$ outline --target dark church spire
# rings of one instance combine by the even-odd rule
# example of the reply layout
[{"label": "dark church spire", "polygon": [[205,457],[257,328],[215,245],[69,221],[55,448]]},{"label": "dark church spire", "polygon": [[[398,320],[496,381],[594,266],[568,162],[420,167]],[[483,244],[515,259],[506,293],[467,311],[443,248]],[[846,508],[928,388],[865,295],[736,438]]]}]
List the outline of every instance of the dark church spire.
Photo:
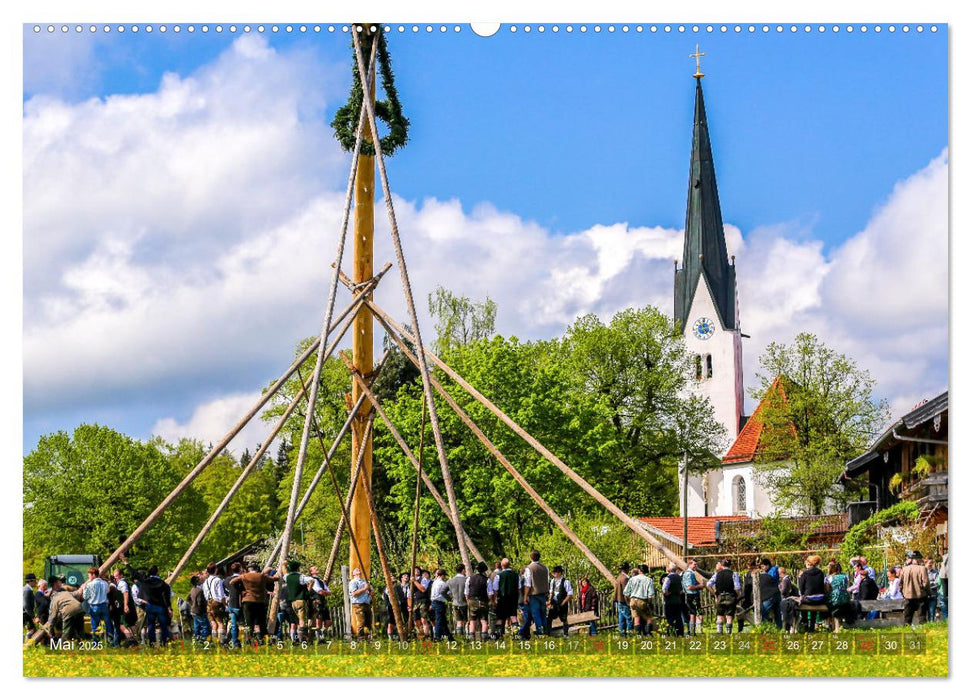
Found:
[{"label": "dark church spire", "polygon": [[675,288],[674,313],[683,330],[687,330],[689,323],[688,315],[700,280],[709,287],[720,317],[719,321],[725,329],[737,329],[735,290],[735,269],[728,259],[706,115],[699,67],[696,74],[696,89],[693,134],[682,268],[675,273]]}]

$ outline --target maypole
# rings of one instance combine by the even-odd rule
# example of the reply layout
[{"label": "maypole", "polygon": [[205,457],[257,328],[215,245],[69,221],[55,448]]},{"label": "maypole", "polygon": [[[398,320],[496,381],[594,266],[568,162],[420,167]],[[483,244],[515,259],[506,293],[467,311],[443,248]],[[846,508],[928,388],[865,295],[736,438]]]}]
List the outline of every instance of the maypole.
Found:
[{"label": "maypole", "polygon": [[[370,72],[367,91],[363,90],[362,79],[356,63],[352,62],[353,83],[348,103],[338,111],[332,124],[338,139],[346,150],[350,150],[365,94],[369,96],[369,104],[389,125],[389,134],[381,140],[382,152],[387,156],[406,142],[408,122],[403,116],[394,85],[385,40],[379,24],[360,23],[352,26],[370,53],[372,42],[376,42],[378,69]],[[372,408],[366,396],[362,408],[352,424],[351,464],[361,464],[359,477],[364,487],[353,491],[349,514],[349,533],[354,545],[350,549],[350,569],[360,568],[365,578],[369,579],[372,573],[370,560],[372,519],[368,499],[372,486],[372,471],[373,437],[368,427]],[[354,216],[352,274],[355,295],[359,294],[357,285],[363,285],[373,277],[374,203],[375,174],[374,141],[380,136],[372,132],[368,120],[363,120],[363,141],[354,179]],[[363,309],[355,318],[353,328],[352,357],[353,366],[368,381],[372,378],[374,337],[372,312]],[[376,73],[381,72],[385,101],[375,101]],[[358,384],[352,384],[351,403],[355,403],[363,396]]]}]

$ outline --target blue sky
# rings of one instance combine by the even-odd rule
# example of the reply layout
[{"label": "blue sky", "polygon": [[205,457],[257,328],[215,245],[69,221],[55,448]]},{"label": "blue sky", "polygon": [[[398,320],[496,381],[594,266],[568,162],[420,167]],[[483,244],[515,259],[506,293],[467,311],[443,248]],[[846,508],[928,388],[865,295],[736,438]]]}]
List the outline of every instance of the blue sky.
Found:
[{"label": "blue sky", "polygon": [[[501,31],[488,39],[465,33],[393,33],[390,42],[400,94],[413,125],[412,142],[395,160],[397,191],[409,198],[433,197],[488,201],[564,233],[609,220],[682,226],[687,155],[690,142],[694,42],[702,44],[707,103],[726,217],[743,228],[786,219],[812,220],[815,233],[831,246],[859,230],[899,177],[918,169],[947,145],[947,31],[805,33],[800,31],[710,34],[592,32],[592,24],[586,33]],[[25,65],[54,42],[88,43],[92,54],[88,80],[54,89],[72,99],[155,90],[165,72],[189,73],[214,59],[233,39],[226,22],[223,33],[85,33],[64,37],[25,29]],[[351,59],[345,34],[285,32],[266,34],[271,46],[286,50],[309,50],[329,64]]]},{"label": "blue sky", "polygon": [[[934,256],[909,282],[919,288],[927,274],[945,280],[932,305],[914,310],[926,316],[925,337],[947,337],[947,30],[899,32],[778,32],[650,33],[537,31],[478,37],[469,32],[392,33],[389,43],[405,113],[412,121],[411,143],[390,162],[392,186],[412,230],[418,293],[441,282],[471,296],[491,295],[500,302],[499,331],[524,337],[549,337],[582,311],[609,314],[629,304],[670,304],[670,260],[680,250],[691,130],[695,42],[702,44],[705,94],[724,218],[732,228],[730,246],[739,252],[742,319],[756,336],[746,354],[747,385],[763,344],[811,329],[873,369],[884,396],[899,409],[947,384],[946,354],[904,338],[907,328],[870,322],[883,314],[854,308],[847,298],[871,288],[853,274],[853,261],[867,260],[873,280],[908,268],[909,244],[926,249],[916,235],[932,236]],[[230,293],[204,287],[205,265],[269,241],[279,247],[293,229],[330,227],[346,177],[347,158],[334,150],[327,124],[345,97],[350,78],[348,36],[338,33],[267,33],[242,43],[226,22],[222,33],[125,32],[49,34],[24,28],[25,182],[25,451],[45,432],[97,420],[135,435],[190,433],[215,440],[227,416],[287,363],[293,343],[319,325],[321,272],[309,279],[289,316],[261,326],[259,299],[241,298],[220,310],[211,338],[159,299]],[[40,377],[48,365],[30,349],[57,342],[83,344],[85,377]],[[78,216],[43,197],[72,181],[104,183],[105,206]],[[163,178],[129,159],[165,158],[201,126],[219,138],[219,147],[202,155],[189,149]],[[590,272],[569,295],[532,306],[517,301],[516,285],[530,278],[562,291],[581,268]],[[119,359],[145,350],[144,340],[168,322],[173,351],[121,367]],[[514,236],[528,264],[487,248],[499,231]],[[110,330],[87,342],[82,322],[90,328],[143,328],[113,345]],[[233,191],[261,193],[278,186],[266,203],[233,199]],[[227,180],[197,187],[198,174],[223,169]],[[111,175],[127,168],[145,178],[141,188]],[[442,266],[480,257],[484,265],[451,272]],[[262,150],[251,135],[261,133],[280,150]],[[487,274],[485,263],[508,267],[509,276]],[[313,249],[329,262],[330,238]],[[420,246],[432,240],[442,251],[439,259]],[[121,131],[125,148],[103,146]],[[65,313],[79,328],[65,336]],[[230,96],[219,92],[222,84],[240,85]],[[120,105],[133,116],[118,122]],[[184,107],[187,94],[202,106]]]}]

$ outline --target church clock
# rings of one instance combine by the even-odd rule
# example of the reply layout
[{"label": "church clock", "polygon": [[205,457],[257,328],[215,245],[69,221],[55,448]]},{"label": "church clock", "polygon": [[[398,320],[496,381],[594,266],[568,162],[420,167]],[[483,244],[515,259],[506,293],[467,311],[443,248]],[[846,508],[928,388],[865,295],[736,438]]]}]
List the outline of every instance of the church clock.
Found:
[{"label": "church clock", "polygon": [[714,322],[705,317],[703,317],[696,320],[693,326],[693,332],[696,337],[703,340],[710,338],[714,334],[715,328]]}]

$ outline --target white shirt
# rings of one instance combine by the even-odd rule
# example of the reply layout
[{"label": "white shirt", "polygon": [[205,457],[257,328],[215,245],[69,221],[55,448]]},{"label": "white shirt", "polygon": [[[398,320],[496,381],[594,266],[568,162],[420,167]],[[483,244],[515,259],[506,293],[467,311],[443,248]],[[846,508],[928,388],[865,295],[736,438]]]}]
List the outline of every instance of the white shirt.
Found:
[{"label": "white shirt", "polygon": [[326,583],[319,581],[315,577],[310,577],[312,582],[312,589],[314,593],[320,594],[324,592],[330,593],[330,590]]},{"label": "white shirt", "polygon": [[211,575],[203,581],[203,587],[204,597],[209,601],[225,602],[227,597],[222,579],[217,576]]},{"label": "white shirt", "polygon": [[550,584],[550,595],[554,597],[557,592],[557,587],[562,584],[563,588],[568,596],[573,596],[574,593],[573,588],[569,580],[565,578],[556,579],[555,577],[551,577]]},{"label": "white shirt", "polygon": [[443,602],[447,602],[448,586],[447,582],[437,577],[431,584],[431,601]]},{"label": "white shirt", "polygon": [[106,604],[109,587],[107,582],[99,577],[86,582],[84,585],[83,599],[90,605]]}]

